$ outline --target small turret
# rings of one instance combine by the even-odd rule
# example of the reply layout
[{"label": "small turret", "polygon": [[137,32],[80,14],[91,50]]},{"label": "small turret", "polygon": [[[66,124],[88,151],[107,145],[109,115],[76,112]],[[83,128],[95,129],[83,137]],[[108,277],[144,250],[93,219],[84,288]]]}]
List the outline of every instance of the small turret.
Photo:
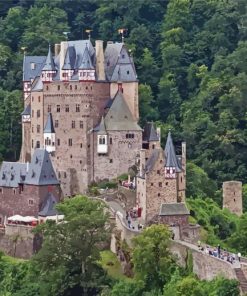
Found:
[{"label": "small turret", "polygon": [[46,60],[44,66],[42,70],[42,81],[45,82],[51,82],[56,73],[56,69],[52,55],[51,50],[51,48],[49,44],[49,48]]},{"label": "small turret", "polygon": [[108,150],[107,133],[105,128],[105,124],[103,116],[102,117],[102,118],[98,128],[97,135],[97,150],[98,154],[105,154],[109,151]]},{"label": "small turret", "polygon": [[66,53],[64,61],[64,64],[62,68],[62,80],[64,81],[68,81],[70,80],[72,76],[74,71],[71,64],[70,59],[70,49],[68,46]]},{"label": "small turret", "polygon": [[21,113],[22,117],[22,123],[29,122],[31,122],[31,106],[32,105],[28,104],[23,112]]},{"label": "small turret", "polygon": [[48,113],[47,121],[44,130],[44,137],[45,149],[50,153],[55,151],[55,130],[53,124],[52,114],[50,113]]},{"label": "small turret", "polygon": [[181,172],[181,168],[180,168],[173,143],[172,137],[171,136],[171,132],[169,131],[165,148],[165,178],[168,179],[172,179],[176,178],[176,173]]},{"label": "small turret", "polygon": [[78,69],[79,77],[79,81],[95,81],[95,70],[92,63],[88,48],[88,46],[86,45],[83,56],[82,57],[81,63]]}]

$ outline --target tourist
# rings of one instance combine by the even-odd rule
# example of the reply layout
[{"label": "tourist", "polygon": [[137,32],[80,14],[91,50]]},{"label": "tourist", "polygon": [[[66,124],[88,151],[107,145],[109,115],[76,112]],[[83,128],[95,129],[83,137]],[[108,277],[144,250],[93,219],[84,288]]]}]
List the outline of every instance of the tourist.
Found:
[{"label": "tourist", "polygon": [[219,243],[217,248],[218,254],[219,259],[221,256],[221,249]]},{"label": "tourist", "polygon": [[241,253],[239,251],[238,255],[238,259],[240,263],[241,257]]}]

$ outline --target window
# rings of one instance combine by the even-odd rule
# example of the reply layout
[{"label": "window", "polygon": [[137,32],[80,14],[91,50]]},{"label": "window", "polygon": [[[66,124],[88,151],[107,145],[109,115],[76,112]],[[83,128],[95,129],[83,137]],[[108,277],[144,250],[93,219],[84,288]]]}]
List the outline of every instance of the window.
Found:
[{"label": "window", "polygon": [[134,134],[132,133],[127,133],[126,136],[127,139],[133,139],[134,138]]},{"label": "window", "polygon": [[46,90],[49,90],[49,86],[46,86]]},{"label": "window", "polygon": [[129,71],[127,71],[127,75],[129,75]]},{"label": "window", "polygon": [[71,146],[72,146],[72,141],[71,137],[68,141],[68,145]]},{"label": "window", "polygon": [[51,105],[48,105],[48,110],[47,110],[50,114],[51,110]]},{"label": "window", "polygon": [[101,145],[105,145],[106,144],[105,137],[99,137],[99,144]]},{"label": "window", "polygon": [[83,146],[81,142],[80,147],[81,149]]},{"label": "window", "polygon": [[58,85],[57,88],[57,90],[60,90],[60,85]]},{"label": "window", "polygon": [[34,131],[34,126],[32,124],[32,134]]},{"label": "window", "polygon": [[70,90],[72,90],[72,85],[70,85]]},{"label": "window", "polygon": [[40,116],[40,110],[37,110],[37,118],[41,117]]},{"label": "window", "polygon": [[64,178],[68,177],[67,176],[66,172],[64,172]]},{"label": "window", "polygon": [[166,186],[168,186],[168,182],[166,182]]},{"label": "window", "polygon": [[80,121],[80,128],[83,128],[83,121]]},{"label": "window", "polygon": [[73,156],[71,154],[70,156],[71,160]]},{"label": "window", "polygon": [[45,140],[45,144],[46,146],[50,146],[51,144],[51,139],[47,137]]},{"label": "window", "polygon": [[57,146],[60,146],[60,139],[57,139]]},{"label": "window", "polygon": [[75,128],[75,121],[72,121],[72,123],[71,127],[74,128]]},{"label": "window", "polygon": [[78,104],[76,104],[76,112],[80,112],[80,105]]},{"label": "window", "polygon": [[59,121],[57,120],[55,120],[55,128],[58,128],[59,124]]},{"label": "window", "polygon": [[34,145],[34,141],[32,139],[32,149]]},{"label": "window", "polygon": [[110,145],[112,145],[112,138],[110,138]]},{"label": "window", "polygon": [[34,110],[32,110],[32,117],[34,117]]},{"label": "window", "polygon": [[157,170],[157,174],[160,174],[160,170]]},{"label": "window", "polygon": [[162,182],[159,182],[159,187],[162,187]]},{"label": "window", "polygon": [[40,104],[40,96],[38,96],[38,101]]},{"label": "window", "polygon": [[109,159],[111,160],[108,162],[113,163],[113,159]]},{"label": "window", "polygon": [[40,125],[37,125],[37,133],[40,133]]},{"label": "window", "polygon": [[155,149],[155,145],[153,143],[152,148],[153,149]]},{"label": "window", "polygon": [[75,85],[75,90],[77,90],[77,85]]},{"label": "window", "polygon": [[57,112],[60,112],[60,105],[57,105]]},{"label": "window", "polygon": [[1,187],[0,189],[0,193],[3,193],[3,191]]},{"label": "window", "polygon": [[69,105],[67,103],[65,106],[65,112],[69,112]]},{"label": "window", "polygon": [[125,54],[122,54],[122,58],[124,59],[125,58]]},{"label": "window", "polygon": [[36,144],[36,148],[40,148],[40,141],[37,141]]},{"label": "window", "polygon": [[158,197],[160,197],[160,193],[158,193]]},{"label": "window", "polygon": [[153,183],[151,183],[151,186],[153,186]]},{"label": "window", "polygon": [[29,199],[28,202],[29,205],[33,205],[34,203],[33,199]]}]

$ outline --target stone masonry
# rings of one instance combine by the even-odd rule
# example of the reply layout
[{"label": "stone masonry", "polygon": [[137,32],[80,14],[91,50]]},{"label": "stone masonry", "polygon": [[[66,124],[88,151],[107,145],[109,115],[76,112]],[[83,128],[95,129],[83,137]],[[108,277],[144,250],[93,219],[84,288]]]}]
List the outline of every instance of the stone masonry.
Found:
[{"label": "stone masonry", "polygon": [[228,209],[233,213],[237,214],[238,216],[242,215],[243,211],[242,202],[242,182],[236,181],[228,181],[223,183],[223,208],[227,208]]}]

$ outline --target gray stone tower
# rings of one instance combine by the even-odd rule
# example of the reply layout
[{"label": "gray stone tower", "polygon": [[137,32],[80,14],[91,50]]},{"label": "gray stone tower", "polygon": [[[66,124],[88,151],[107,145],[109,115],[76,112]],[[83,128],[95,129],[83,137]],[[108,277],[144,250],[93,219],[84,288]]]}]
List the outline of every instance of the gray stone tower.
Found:
[{"label": "gray stone tower", "polygon": [[227,208],[228,209],[233,213],[237,214],[238,216],[242,215],[243,212],[242,207],[242,182],[236,181],[228,181],[223,183],[223,208]]}]

